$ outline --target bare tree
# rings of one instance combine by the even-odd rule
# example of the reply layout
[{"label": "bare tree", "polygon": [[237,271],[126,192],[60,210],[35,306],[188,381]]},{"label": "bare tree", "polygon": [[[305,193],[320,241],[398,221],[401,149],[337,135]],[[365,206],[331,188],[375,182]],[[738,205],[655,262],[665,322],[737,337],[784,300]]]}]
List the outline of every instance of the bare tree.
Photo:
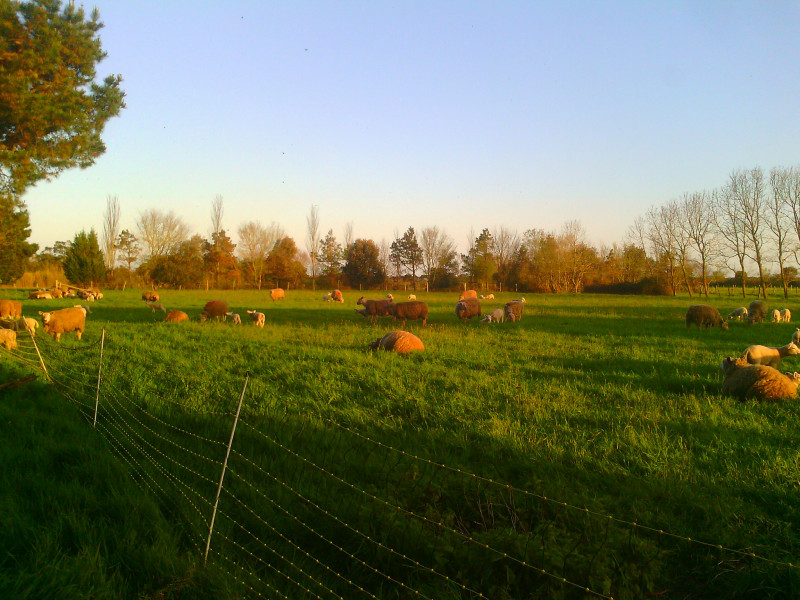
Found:
[{"label": "bare tree", "polygon": [[211,214],[212,234],[219,234],[222,229],[222,219],[224,211],[223,202],[223,197],[217,194],[212,202]]},{"label": "bare tree", "polygon": [[791,241],[794,235],[792,220],[790,214],[791,175],[789,170],[777,167],[770,170],[770,194],[767,199],[768,215],[768,227],[772,234],[772,240],[775,250],[775,258],[779,268],[779,273],[783,289],[784,298],[788,298],[788,279],[785,269],[785,265],[789,255],[795,246]]},{"label": "bare tree", "polygon": [[695,250],[700,261],[702,282],[702,291],[708,298],[708,266],[718,249],[717,230],[713,225],[710,195],[705,191],[700,192],[685,193],[680,200],[681,216],[679,223],[681,228]]},{"label": "bare tree", "polygon": [[731,173],[728,184],[732,198],[740,207],[744,232],[747,238],[751,251],[747,256],[755,262],[759,272],[759,281],[761,293],[767,299],[767,289],[764,268],[765,235],[763,217],[766,207],[763,171],[759,168],[754,168],[750,170],[741,170]]},{"label": "bare tree", "polygon": [[646,224],[646,238],[651,247],[652,253],[657,259],[665,261],[667,268],[667,274],[673,294],[676,295],[676,265],[677,259],[676,255],[678,222],[679,215],[676,202],[671,202],[659,207],[652,207],[645,216]]},{"label": "bare tree", "polygon": [[[800,169],[793,167],[784,169],[786,174],[783,183],[785,187],[783,194],[783,198],[793,224],[794,230],[800,241]],[[796,260],[800,261],[796,254]]]},{"label": "bare tree", "polygon": [[567,221],[563,226],[561,234],[558,239],[564,261],[563,270],[572,292],[577,293],[581,290],[585,276],[597,263],[597,252],[587,244],[585,237],[585,231],[578,220]]},{"label": "bare tree", "polygon": [[392,266],[391,255],[391,244],[383,237],[379,246],[379,262],[384,272],[387,276],[386,280],[388,286],[388,281],[390,277],[396,275],[389,272]]},{"label": "bare tree", "polygon": [[117,240],[119,233],[120,208],[118,196],[114,195],[108,195],[106,210],[103,216],[103,230],[101,243],[106,267],[111,271],[115,266],[116,262]]},{"label": "bare tree", "polygon": [[500,228],[491,233],[494,240],[495,257],[497,262],[498,270],[497,276],[502,283],[507,277],[512,260],[519,250],[520,244],[520,238],[516,231],[501,225]]},{"label": "bare tree", "polygon": [[353,226],[353,222],[350,221],[345,224],[344,229],[343,241],[344,243],[344,250],[346,254],[352,245],[354,240]]},{"label": "bare tree", "polygon": [[315,290],[316,277],[317,273],[317,262],[319,255],[320,238],[319,225],[319,207],[312,204],[307,220],[307,224],[306,247],[308,251],[310,263],[312,280],[312,290]]},{"label": "bare tree", "polygon": [[148,209],[140,214],[137,227],[140,234],[139,239],[144,245],[144,249],[148,260],[166,255],[178,247],[180,243],[188,239],[190,230],[183,220],[172,212],[164,213],[156,209]]},{"label": "bare tree", "polygon": [[283,230],[278,224],[273,222],[267,228],[255,220],[241,225],[238,230],[239,240],[239,255],[241,259],[249,264],[252,268],[254,285],[261,289],[263,275],[267,259],[275,244],[286,235]]},{"label": "bare tree", "polygon": [[745,231],[745,226],[741,206],[736,200],[729,184],[713,192],[711,198],[714,226],[722,239],[722,256],[727,259],[735,259],[739,265],[742,279],[742,297],[746,298],[746,283],[747,279],[745,265],[748,254],[749,241]]},{"label": "bare tree", "polygon": [[447,235],[445,231],[439,230],[438,225],[421,230],[419,243],[423,253],[423,270],[431,288],[434,286],[437,270],[442,269],[454,254],[455,250],[455,241]]}]

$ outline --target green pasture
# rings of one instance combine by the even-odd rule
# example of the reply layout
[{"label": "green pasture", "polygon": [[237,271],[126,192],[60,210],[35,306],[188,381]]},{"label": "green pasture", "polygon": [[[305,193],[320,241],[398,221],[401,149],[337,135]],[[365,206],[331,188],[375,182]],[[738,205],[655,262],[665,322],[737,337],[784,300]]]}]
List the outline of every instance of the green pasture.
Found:
[{"label": "green pasture", "polygon": [[[351,597],[345,579],[361,577],[378,598],[412,597],[386,581],[402,580],[432,599],[477,597],[369,548],[354,530],[314,516],[309,501],[334,503],[342,518],[489,598],[793,598],[800,595],[800,557],[800,441],[798,402],[744,403],[720,395],[719,362],[753,344],[779,346],[790,342],[797,325],[731,323],[729,331],[685,329],[686,307],[699,299],[574,295],[528,295],[521,323],[459,322],[454,311],[457,294],[415,292],[430,308],[427,328],[412,320],[404,328],[422,338],[426,351],[407,356],[369,352],[366,344],[399,326],[386,317],[373,324],[354,312],[360,291],[345,291],[345,304],[322,302],[322,292],[288,291],[285,301],[271,302],[267,291],[160,291],[163,306],[188,312],[191,323],[163,323],[163,312],[151,312],[136,291],[111,291],[92,305],[83,341],[67,333],[58,348],[42,338],[43,353],[72,378],[88,380],[77,399],[93,407],[98,338],[105,328],[100,426],[123,414],[108,412],[132,402],[181,430],[227,442],[233,409],[249,374],[231,468],[231,498],[221,498],[231,518],[282,544],[270,527],[277,522],[287,532],[299,526],[270,506],[262,494],[275,473],[285,478],[268,493],[316,525],[293,537],[324,553],[316,533],[322,532],[373,557],[381,573],[362,572],[355,560],[333,554],[325,586],[333,597]],[[273,576],[243,551],[237,562],[256,574],[237,583],[229,576],[238,569],[218,557],[204,570],[196,528],[184,524],[205,514],[146,489],[134,464],[115,445],[115,429],[93,430],[73,405],[42,381],[3,394],[0,454],[7,464],[0,499],[8,525],[0,534],[0,596],[12,598],[232,598],[253,595],[248,587]],[[225,298],[245,325],[197,321],[204,303]],[[25,315],[76,304],[69,300],[29,301],[22,290],[2,290],[0,296],[22,300]],[[0,383],[32,371],[1,350]],[[485,543],[536,564],[545,576],[479,548]],[[707,301],[725,314],[755,298],[713,296]],[[264,597],[305,597],[278,576]],[[800,317],[800,297],[767,299],[770,308],[786,308]],[[375,497],[427,518],[421,522],[398,517]],[[245,499],[271,518],[234,511],[235,499]],[[482,302],[484,314],[521,294],[495,293],[496,300]],[[289,546],[282,553],[309,571],[315,564]],[[247,308],[266,313],[264,329],[249,324]],[[229,524],[229,550],[248,546]],[[205,473],[205,460],[188,457],[185,464]],[[800,370],[800,359],[786,358],[781,370]],[[214,485],[202,483],[203,492],[213,499]],[[385,291],[364,292],[368,298],[383,298]],[[220,476],[209,466],[208,480]]]}]

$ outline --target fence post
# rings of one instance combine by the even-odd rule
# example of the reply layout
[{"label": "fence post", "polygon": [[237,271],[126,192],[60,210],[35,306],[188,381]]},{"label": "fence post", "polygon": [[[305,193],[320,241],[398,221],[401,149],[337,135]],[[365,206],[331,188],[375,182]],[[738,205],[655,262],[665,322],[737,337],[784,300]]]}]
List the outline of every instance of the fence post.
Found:
[{"label": "fence post", "polygon": [[26,323],[26,329],[29,333],[31,337],[32,342],[37,354],[39,361],[40,365],[47,380],[50,380],[50,378],[46,368],[42,357],[37,344],[36,345],[35,336],[33,330],[27,327]]},{"label": "fence post", "polygon": [[96,427],[97,416],[99,405],[99,397],[101,377],[103,355],[104,345],[105,329],[103,327],[101,333],[100,347],[100,351],[98,371],[97,385],[96,392],[96,401],[94,414],[93,421],[93,427]]},{"label": "fence post", "polygon": [[203,564],[206,564],[212,536],[214,524],[225,473],[235,432],[239,417],[242,403],[250,374],[247,370],[245,380],[240,397],[238,401],[237,407],[223,465],[213,508],[207,540],[204,556]]}]

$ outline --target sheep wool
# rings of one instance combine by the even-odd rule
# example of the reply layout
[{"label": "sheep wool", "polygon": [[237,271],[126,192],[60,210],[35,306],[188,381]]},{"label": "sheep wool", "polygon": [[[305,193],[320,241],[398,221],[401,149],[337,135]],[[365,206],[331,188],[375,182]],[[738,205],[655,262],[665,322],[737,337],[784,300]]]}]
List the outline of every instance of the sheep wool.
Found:
[{"label": "sheep wool", "polygon": [[468,298],[478,298],[477,292],[474,290],[467,290],[463,292],[462,292],[459,297],[459,301]]},{"label": "sheep wool", "polygon": [[8,329],[0,329],[0,345],[6,348],[6,350],[10,351],[15,348],[17,348],[16,333],[15,331]]},{"label": "sheep wool", "polygon": [[710,305],[700,304],[690,305],[687,311],[685,319],[686,327],[688,330],[693,323],[699,331],[701,324],[706,329],[715,326],[719,326],[724,330],[728,330],[728,325],[722,317],[718,310]]},{"label": "sheep wool", "polygon": [[390,332],[370,343],[369,347],[374,350],[380,350],[393,351],[400,354],[405,354],[416,351],[424,351],[424,345],[418,337],[408,332],[399,330]]},{"label": "sheep wool", "polygon": [[270,296],[273,301],[283,300],[285,296],[285,291],[281,288],[275,288],[270,290]]},{"label": "sheep wool", "polygon": [[56,342],[60,342],[60,338],[63,333],[76,332],[77,338],[80,341],[85,325],[85,313],[84,309],[72,307],[50,312],[38,311],[42,317],[44,333],[53,335]]},{"label": "sheep wool", "polygon": [[421,319],[423,323],[423,327],[427,325],[428,308],[427,303],[420,301],[406,301],[408,302],[394,303],[387,305],[391,315],[393,316],[393,322],[400,318],[401,322],[401,327],[405,326],[406,319],[414,320]]},{"label": "sheep wool", "polygon": [[753,300],[748,307],[748,321],[751,323],[762,322],[766,319],[768,312],[768,305],[762,300]]},{"label": "sheep wool", "polygon": [[797,397],[797,378],[792,374],[784,374],[772,367],[764,365],[751,365],[743,358],[728,357],[722,361],[720,368],[724,374],[722,389],[723,394],[737,398],[742,401],[747,399],[766,400],[777,400]]},{"label": "sheep wool", "polygon": [[777,348],[758,345],[749,346],[744,352],[742,356],[749,364],[770,366],[777,368],[782,358],[789,356],[796,356],[800,355],[800,348],[793,341],[785,346]]},{"label": "sheep wool", "polygon": [[179,310],[173,310],[166,314],[164,321],[167,322],[177,322],[188,321],[189,317],[187,313]]},{"label": "sheep wool", "polygon": [[476,298],[465,298],[465,299],[458,301],[455,306],[455,313],[460,320],[465,321],[475,316],[481,316],[481,308],[479,300]]},{"label": "sheep wool", "polygon": [[12,300],[0,299],[0,318],[10,318],[15,319],[22,316],[22,307],[21,302]]}]

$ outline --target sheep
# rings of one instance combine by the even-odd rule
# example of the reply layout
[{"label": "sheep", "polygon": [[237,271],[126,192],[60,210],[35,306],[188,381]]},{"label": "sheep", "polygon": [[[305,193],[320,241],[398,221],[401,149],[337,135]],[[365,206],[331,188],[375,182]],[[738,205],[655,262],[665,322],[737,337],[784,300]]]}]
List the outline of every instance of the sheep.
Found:
[{"label": "sheep", "polygon": [[10,351],[15,348],[17,348],[16,333],[15,331],[8,329],[0,329],[0,345],[4,346],[6,350]]},{"label": "sheep", "polygon": [[179,310],[173,310],[166,314],[164,321],[167,322],[177,322],[188,321],[189,317],[187,313]]},{"label": "sheep", "polygon": [[77,338],[80,341],[85,325],[85,313],[83,309],[73,307],[50,312],[46,312],[38,311],[42,318],[45,333],[53,335],[56,342],[60,342],[60,338],[63,333],[76,332]]},{"label": "sheep", "polygon": [[526,303],[526,299],[524,297],[520,297],[522,298],[512,300],[512,301],[517,302]]},{"label": "sheep", "polygon": [[407,298],[407,300],[411,301],[416,300],[417,300],[417,298],[415,294],[409,294]]},{"label": "sheep", "polygon": [[512,322],[520,321],[523,313],[524,303],[524,299],[520,300],[513,300],[505,304],[504,309],[504,315]]},{"label": "sheep", "polygon": [[378,316],[389,316],[390,312],[388,306],[393,302],[387,299],[375,300],[368,300],[363,296],[357,301],[357,305],[363,305],[365,309],[364,317],[369,316],[371,322],[375,322]]},{"label": "sheep", "polygon": [[479,297],[479,299],[484,300],[491,300],[495,299],[494,294],[490,294],[486,295],[481,294]]},{"label": "sheep", "polygon": [[147,291],[142,294],[142,300],[148,302],[159,302],[160,298],[158,293],[154,291]]},{"label": "sheep", "polygon": [[64,297],[65,293],[62,289],[54,288],[49,290],[48,291],[54,299],[60,299]]},{"label": "sheep", "polygon": [[147,302],[147,305],[151,308],[151,312],[155,312],[156,310],[160,310],[165,313],[167,312],[163,304],[155,302]]},{"label": "sheep", "polygon": [[405,326],[406,319],[416,320],[414,319],[422,319],[423,327],[427,325],[428,307],[426,303],[421,301],[409,301],[405,302],[388,304],[389,313],[393,316],[393,322],[401,318],[401,327]]},{"label": "sheep", "polygon": [[88,305],[74,305],[74,308],[79,308],[83,310],[84,310],[85,314],[89,314],[92,312]]},{"label": "sheep", "polygon": [[760,400],[775,400],[796,397],[798,384],[794,374],[784,374],[772,367],[764,365],[750,365],[745,358],[728,357],[721,362],[720,369],[724,375],[722,390],[723,394],[735,397],[742,401],[749,398]]},{"label": "sheep", "polygon": [[19,319],[10,322],[10,329],[17,332],[22,331],[28,331],[32,337],[35,337],[35,331],[39,324],[35,319],[27,317],[20,317]]},{"label": "sheep", "polygon": [[254,310],[247,310],[247,312],[250,316],[255,326],[263,328],[265,323],[265,317],[264,313],[258,312]]},{"label": "sheep", "polygon": [[796,356],[800,355],[800,348],[793,341],[788,344],[779,348],[756,345],[749,346],[741,356],[750,364],[771,366],[777,368],[782,358],[789,356]]},{"label": "sheep", "polygon": [[38,300],[48,299],[52,299],[52,294],[48,291],[38,290],[40,291],[29,292],[29,299]]},{"label": "sheep", "polygon": [[773,309],[771,315],[771,321],[774,322],[779,322],[781,318],[780,311],[777,309]]},{"label": "sheep", "polygon": [[465,321],[475,316],[481,316],[481,309],[480,304],[477,298],[466,298],[466,299],[458,301],[455,306],[455,313],[460,320]]},{"label": "sheep", "polygon": [[780,317],[779,322],[783,322],[788,323],[791,321],[791,313],[790,309],[786,308],[780,310]]},{"label": "sheep", "polygon": [[394,299],[393,295],[391,293],[387,293],[386,298],[391,301],[395,300]]},{"label": "sheep", "polygon": [[768,310],[767,304],[762,300],[755,300],[748,306],[748,322],[752,323],[761,322],[766,318]]},{"label": "sheep", "polygon": [[369,344],[369,348],[375,350],[379,350],[393,351],[400,354],[406,354],[415,351],[424,351],[424,345],[418,337],[406,331],[392,331],[374,341]]},{"label": "sheep", "polygon": [[281,288],[275,288],[270,290],[270,296],[272,301],[276,301],[284,299],[285,295],[285,291]]},{"label": "sheep", "polygon": [[733,319],[737,320],[746,319],[748,316],[748,311],[746,307],[738,307],[731,312],[727,317],[728,320],[733,320]]},{"label": "sheep", "polygon": [[459,297],[459,301],[464,299],[467,298],[476,298],[477,300],[477,292],[474,290],[466,290],[461,293]]},{"label": "sheep", "polygon": [[800,329],[799,327],[793,335],[792,342],[800,346]]},{"label": "sheep", "polygon": [[204,308],[200,315],[200,321],[203,322],[209,319],[221,319],[228,311],[228,303],[224,300],[214,300],[205,304]]},{"label": "sheep", "polygon": [[22,316],[22,307],[21,302],[12,300],[0,299],[0,318],[18,318]]},{"label": "sheep", "polygon": [[87,301],[92,302],[99,298],[98,297],[99,293],[95,293],[94,291],[86,290],[78,290],[78,296],[83,299]]},{"label": "sheep", "polygon": [[234,325],[241,325],[242,323],[240,315],[236,313],[228,312],[230,313],[226,313],[226,317],[231,319],[231,323]]},{"label": "sheep", "polygon": [[701,304],[690,305],[687,311],[685,319],[686,327],[688,330],[692,324],[696,324],[698,331],[702,325],[707,329],[714,326],[719,326],[724,330],[728,330],[728,325],[717,309],[709,305]]},{"label": "sheep", "polygon": [[327,293],[322,296],[322,300],[328,302],[332,301],[332,297],[330,293]]},{"label": "sheep", "polygon": [[492,323],[492,322],[499,323],[503,323],[505,318],[503,309],[499,308],[491,312],[481,319],[481,322]]},{"label": "sheep", "polygon": [[343,296],[341,291],[337,289],[338,290],[333,290],[331,293],[331,297],[334,302],[337,302],[344,303],[344,301]]}]

